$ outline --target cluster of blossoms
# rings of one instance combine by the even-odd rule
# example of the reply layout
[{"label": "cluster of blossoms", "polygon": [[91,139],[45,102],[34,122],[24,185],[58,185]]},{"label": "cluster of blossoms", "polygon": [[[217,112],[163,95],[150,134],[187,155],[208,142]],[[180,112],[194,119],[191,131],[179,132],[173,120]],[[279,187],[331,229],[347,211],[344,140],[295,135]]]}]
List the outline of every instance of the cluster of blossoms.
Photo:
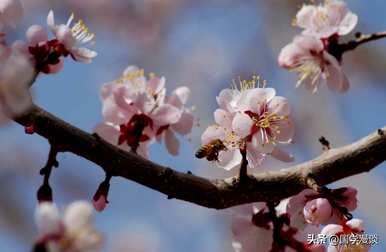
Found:
[{"label": "cluster of blossoms", "polygon": [[77,201],[70,204],[65,210],[62,218],[60,215],[58,209],[53,203],[45,202],[38,205],[35,216],[36,222],[38,228],[39,234],[35,247],[35,251],[66,252],[100,251],[102,243],[102,238],[101,234],[97,232],[93,226],[93,209],[90,203],[83,201]]},{"label": "cluster of blossoms", "polygon": [[202,135],[202,146],[196,155],[199,159],[205,157],[210,161],[216,161],[219,166],[229,170],[240,165],[242,158],[242,152],[246,151],[246,157],[249,163],[253,167],[257,167],[268,154],[282,161],[289,162],[293,160],[293,157],[281,149],[280,145],[286,144],[290,143],[294,133],[294,126],[290,117],[290,106],[286,98],[277,95],[273,88],[260,87],[260,82],[259,77],[255,76],[250,80],[240,80],[239,89],[236,85],[232,88],[222,90],[217,98],[219,108],[214,112],[214,116],[216,124],[209,126]]},{"label": "cluster of blossoms", "polygon": [[105,121],[96,126],[95,131],[101,136],[113,144],[118,145],[124,149],[133,151],[145,157],[148,157],[148,146],[156,140],[165,142],[166,147],[170,154],[177,155],[179,151],[179,142],[175,134],[186,135],[191,131],[193,124],[193,116],[190,109],[185,106],[191,91],[186,87],[180,87],[174,90],[170,96],[166,96],[165,81],[164,77],[160,78],[151,73],[148,79],[144,74],[144,70],[133,66],[128,66],[119,79],[105,84],[102,88],[101,95],[103,104],[102,113]]},{"label": "cluster of blossoms", "polygon": [[349,34],[355,27],[358,21],[358,17],[350,11],[344,2],[337,0],[326,0],[324,4],[316,5],[304,5],[298,12],[293,24],[303,29],[302,33],[294,38],[292,42],[284,47],[279,54],[278,61],[280,66],[298,74],[298,81],[296,86],[303,84],[314,93],[318,90],[318,88],[322,83],[326,83],[329,88],[336,91],[343,92],[349,88],[349,84],[347,79],[341,68],[342,52],[339,48],[338,40],[342,36]]},{"label": "cluster of blossoms", "polygon": [[98,54],[86,48],[78,47],[78,43],[90,43],[94,38],[94,34],[90,33],[84,23],[80,19],[74,26],[70,26],[73,19],[73,14],[66,24],[55,25],[53,11],[48,14],[47,23],[55,38],[49,40],[48,35],[44,28],[38,25],[33,25],[29,27],[26,33],[26,41],[14,41],[10,46],[6,40],[6,29],[17,26],[23,15],[23,8],[19,0],[5,0],[0,2],[0,122],[6,122],[8,117],[14,117],[19,115],[26,111],[32,104],[32,100],[29,89],[38,73],[42,72],[47,74],[60,72],[63,65],[62,57],[71,56],[75,61],[89,62]]},{"label": "cluster of blossoms", "polygon": [[[318,252],[327,250],[328,252],[343,251],[354,251],[367,252],[370,248],[368,244],[358,242],[341,244],[329,244],[327,241],[318,243],[306,239],[312,234],[321,234],[328,238],[335,235],[340,236],[352,234],[362,234],[364,230],[362,221],[358,219],[353,219],[349,220],[341,210],[354,211],[357,206],[356,189],[350,187],[346,187],[333,190],[328,199],[320,195],[311,189],[307,189],[295,196],[282,200],[276,208],[276,212],[279,220],[282,219],[287,226],[283,226],[280,231],[281,237],[287,246],[298,251],[309,251]],[[270,251],[271,247],[275,245],[278,241],[273,240],[273,222],[269,214],[265,205],[248,205],[240,208],[234,216],[232,222],[233,246],[236,252]],[[321,225],[326,225],[322,228],[321,229]]]}]

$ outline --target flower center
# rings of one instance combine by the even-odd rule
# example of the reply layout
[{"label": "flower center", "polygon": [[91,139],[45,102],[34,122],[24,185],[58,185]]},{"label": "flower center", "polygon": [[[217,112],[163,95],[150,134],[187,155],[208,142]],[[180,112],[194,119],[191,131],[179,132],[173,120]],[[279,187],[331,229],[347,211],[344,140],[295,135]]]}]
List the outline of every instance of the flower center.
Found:
[{"label": "flower center", "polygon": [[277,134],[281,132],[277,129],[280,127],[274,124],[276,123],[283,120],[287,120],[289,118],[286,116],[278,116],[278,115],[274,113],[264,112],[259,118],[255,117],[252,119],[256,122],[256,126],[260,128],[267,129],[269,129],[268,128],[277,130]]},{"label": "flower center", "polygon": [[250,116],[250,117],[254,122],[254,124],[252,128],[252,132],[250,136],[260,131],[262,139],[262,142],[268,144],[272,143],[275,144],[277,139],[277,135],[281,133],[280,126],[278,123],[284,121],[288,120],[288,116],[280,116],[275,113],[270,112],[266,111],[261,113],[261,115],[254,113],[250,111],[247,111],[246,114]]},{"label": "flower center", "polygon": [[120,84],[129,83],[132,88],[133,91],[140,92],[145,90],[145,81],[143,77],[144,77],[144,69],[138,69],[131,71],[122,75],[119,79],[115,81],[115,83]]}]

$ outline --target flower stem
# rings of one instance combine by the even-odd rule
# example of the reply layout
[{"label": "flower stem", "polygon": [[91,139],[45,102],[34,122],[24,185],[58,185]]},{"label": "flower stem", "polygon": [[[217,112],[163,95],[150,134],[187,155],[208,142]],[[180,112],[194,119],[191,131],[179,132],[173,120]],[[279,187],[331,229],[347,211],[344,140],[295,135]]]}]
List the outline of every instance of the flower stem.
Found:
[{"label": "flower stem", "polygon": [[244,148],[240,148],[240,152],[242,156],[242,159],[239,172],[239,176],[240,182],[243,182],[247,180],[248,178],[247,170],[248,164],[247,158],[246,155],[247,155],[246,146],[242,147]]},{"label": "flower stem", "polygon": [[342,48],[343,48],[343,52],[353,50],[360,45],[361,45],[368,42],[384,38],[386,37],[386,31],[382,31],[384,32],[380,32],[364,35],[358,32],[356,35],[357,38],[344,44],[341,44]]}]

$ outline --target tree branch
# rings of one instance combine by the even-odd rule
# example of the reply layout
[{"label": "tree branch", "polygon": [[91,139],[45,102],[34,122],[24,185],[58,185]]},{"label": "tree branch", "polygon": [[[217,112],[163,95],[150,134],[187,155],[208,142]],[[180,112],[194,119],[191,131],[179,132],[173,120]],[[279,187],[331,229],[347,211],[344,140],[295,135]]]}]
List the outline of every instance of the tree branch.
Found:
[{"label": "tree branch", "polygon": [[[38,107],[34,106],[27,113],[14,120],[24,126],[34,124],[35,132],[59,146],[58,152],[72,152],[102,167],[105,171],[113,176],[119,176],[136,182],[166,195],[170,198],[174,198],[186,201],[210,208],[222,209],[242,204],[261,201],[277,201],[296,194],[305,188],[309,188],[310,178],[318,185],[322,186],[347,177],[364,172],[369,171],[386,159],[386,127],[352,144],[339,148],[327,150],[318,157],[310,161],[279,171],[265,172],[255,175],[249,175],[248,183],[240,183],[238,176],[222,180],[211,180],[188,173],[183,173],[147,160],[133,153],[126,152],[95,135],[89,134],[71,125]],[[191,167],[184,167],[187,171]]]},{"label": "tree branch", "polygon": [[365,35],[361,33],[357,33],[356,36],[357,38],[344,44],[341,44],[341,45],[343,52],[353,50],[358,47],[358,46],[368,42],[384,38],[386,37],[386,31],[382,32],[379,32]]}]

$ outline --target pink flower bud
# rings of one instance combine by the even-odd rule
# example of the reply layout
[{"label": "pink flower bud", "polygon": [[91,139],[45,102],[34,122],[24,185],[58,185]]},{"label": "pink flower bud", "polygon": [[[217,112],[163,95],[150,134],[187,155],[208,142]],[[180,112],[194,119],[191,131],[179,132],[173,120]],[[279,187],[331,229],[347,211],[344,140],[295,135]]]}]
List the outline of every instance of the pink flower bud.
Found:
[{"label": "pink flower bud", "polygon": [[341,200],[339,200],[339,204],[340,203],[350,211],[352,211],[356,209],[357,207],[357,191],[355,188],[351,187],[347,187],[345,191],[343,192],[341,196],[345,199]]},{"label": "pink flower bud", "polygon": [[323,198],[317,198],[306,203],[305,208],[304,206],[303,212],[305,220],[309,223],[316,224],[323,224],[331,217],[332,213],[332,209],[331,205],[327,199]]},{"label": "pink flower bud", "polygon": [[104,210],[108,203],[109,203],[107,199],[108,194],[110,185],[108,180],[106,181],[105,179],[99,186],[93,198],[92,202],[94,207],[96,211],[100,212]]},{"label": "pink flower bud", "polygon": [[93,199],[92,203],[94,207],[95,210],[99,212],[103,211],[107,205],[107,200],[105,196],[104,195],[100,195],[98,199],[97,200]]}]

